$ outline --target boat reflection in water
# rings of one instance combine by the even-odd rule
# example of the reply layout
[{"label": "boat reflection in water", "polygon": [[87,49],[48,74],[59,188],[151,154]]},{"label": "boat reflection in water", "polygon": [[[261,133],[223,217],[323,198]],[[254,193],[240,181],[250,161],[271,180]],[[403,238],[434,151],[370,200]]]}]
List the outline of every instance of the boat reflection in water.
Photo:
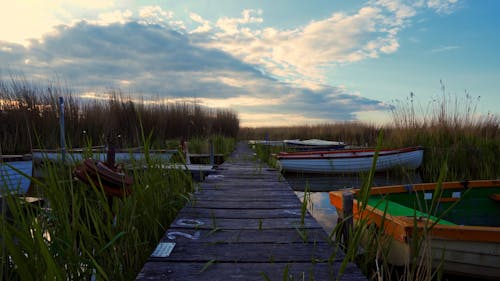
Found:
[{"label": "boat reflection in water", "polygon": [[[358,188],[362,186],[365,176],[349,174],[345,175],[323,175],[311,174],[287,173],[283,175],[287,181],[294,190],[296,194],[302,202],[306,188],[310,191],[310,198],[312,205],[308,205],[309,212],[328,233],[332,231],[336,225],[338,216],[335,207],[330,204],[328,191],[331,191],[349,188]],[[413,183],[413,184],[422,182],[420,175],[417,173],[407,174],[403,176],[398,176],[387,173],[375,174],[373,181],[373,186],[382,186]]]}]

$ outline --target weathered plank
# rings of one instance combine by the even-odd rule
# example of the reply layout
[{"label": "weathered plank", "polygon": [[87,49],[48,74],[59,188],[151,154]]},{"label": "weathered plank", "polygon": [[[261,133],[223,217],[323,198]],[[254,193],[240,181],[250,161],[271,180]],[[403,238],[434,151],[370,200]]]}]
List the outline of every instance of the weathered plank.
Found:
[{"label": "weathered plank", "polygon": [[171,228],[179,227],[182,228],[205,229],[213,229],[217,228],[226,229],[276,229],[293,228],[291,229],[300,228],[322,228],[313,217],[305,217],[301,223],[301,218],[247,218],[243,219],[223,218],[215,217],[211,218],[187,217],[178,216],[176,220],[171,224]]},{"label": "weathered plank", "polygon": [[207,201],[215,201],[238,202],[264,202],[285,203],[292,203],[301,204],[300,200],[299,200],[295,194],[289,194],[281,196],[277,196],[276,198],[268,197],[263,197],[256,195],[252,194],[248,194],[242,193],[244,194],[228,196],[227,197],[219,195],[210,195],[196,196],[193,200],[194,202]]},{"label": "weathered plank", "polygon": [[215,229],[217,230],[209,229],[177,228],[170,228],[165,234],[161,241],[166,242],[189,243],[291,243],[324,242],[328,242],[328,235],[321,229],[316,228],[310,229],[271,229],[267,230],[241,229],[236,230],[232,229]]},{"label": "weathered plank", "polygon": [[[341,271],[341,265],[344,255],[338,246],[331,242],[326,232],[309,213],[288,184],[275,169],[268,169],[265,165],[252,161],[251,152],[246,145],[240,143],[232,157],[219,167],[216,174],[208,176],[198,187],[191,200],[179,213],[161,239],[162,245],[175,245],[170,253],[157,256],[151,256],[137,277],[137,280],[304,280],[337,280]],[[340,280],[367,280],[353,264],[347,264]]]},{"label": "weathered plank", "polygon": [[153,261],[206,261],[215,260],[221,262],[267,262],[271,263],[276,262],[326,262],[330,259],[337,261],[341,261],[343,257],[340,251],[336,252],[331,249],[328,244],[323,242],[313,243],[288,243],[284,244],[276,243],[224,243],[197,243],[195,247],[193,245],[181,243],[177,244],[169,257],[149,257]]},{"label": "weathered plank", "polygon": [[[340,264],[336,263],[332,265],[325,263],[312,263],[308,262],[304,263],[223,263],[215,261],[209,264],[204,262],[188,262],[184,263],[172,262],[151,262],[147,263],[138,276],[138,280],[174,280],[178,281],[199,280],[225,281],[229,280],[258,281],[266,280],[265,277],[271,280],[367,280],[364,276],[359,274],[359,271],[354,264],[347,264],[341,275],[340,273]],[[282,277],[288,272],[287,278]]]},{"label": "weathered plank", "polygon": [[[209,218],[213,217],[222,218],[286,218],[300,218],[302,215],[300,210],[294,209],[256,209],[251,211],[251,212],[247,209],[219,209],[211,208],[189,207],[185,207],[178,213],[178,217],[202,217]],[[311,215],[307,212],[303,215],[306,217],[311,217]]]},{"label": "weathered plank", "polygon": [[246,202],[244,201],[240,202],[219,200],[201,201],[196,200],[189,203],[189,206],[193,207],[206,208],[210,207],[220,209],[256,209],[280,209],[301,208],[301,202],[277,201],[270,200],[268,201],[264,201]]},{"label": "weathered plank", "polygon": [[282,199],[284,198],[293,200],[298,198],[294,193],[290,193],[290,190],[282,189],[283,190],[271,189],[264,194],[262,194],[263,190],[261,188],[233,189],[228,190],[214,189],[210,190],[204,189],[195,192],[197,199],[218,197],[222,196],[226,198],[237,197],[242,197],[243,194],[245,197],[258,199],[259,198]]}]

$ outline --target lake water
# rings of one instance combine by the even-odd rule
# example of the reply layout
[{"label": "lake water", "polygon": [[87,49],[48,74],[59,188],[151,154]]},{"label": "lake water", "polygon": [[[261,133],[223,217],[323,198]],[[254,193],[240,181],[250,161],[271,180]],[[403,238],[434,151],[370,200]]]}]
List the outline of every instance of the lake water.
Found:
[{"label": "lake water", "polygon": [[[310,192],[310,201],[312,204],[308,206],[310,213],[327,232],[331,233],[335,226],[338,218],[337,212],[334,206],[330,204],[328,192],[330,191],[353,188],[360,188],[363,182],[363,177],[358,175],[334,175],[328,176],[324,175],[304,174],[285,174],[284,177],[294,190],[296,194],[302,202],[304,195],[304,191],[307,187]],[[421,179],[418,174],[414,174],[402,176],[397,176],[385,174],[376,174],[373,181],[373,186],[380,186],[404,184],[415,183],[421,183]]]}]

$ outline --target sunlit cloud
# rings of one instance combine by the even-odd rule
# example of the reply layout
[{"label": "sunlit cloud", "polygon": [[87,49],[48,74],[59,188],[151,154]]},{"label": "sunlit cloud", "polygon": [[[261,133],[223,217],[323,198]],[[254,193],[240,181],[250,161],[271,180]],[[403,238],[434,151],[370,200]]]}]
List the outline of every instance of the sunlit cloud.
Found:
[{"label": "sunlit cloud", "polygon": [[[430,9],[439,13],[450,12],[459,5],[457,1],[432,0],[424,1],[372,0],[353,11],[332,13],[326,17],[312,20],[300,26],[281,28],[265,25],[264,11],[260,9],[245,9],[237,17],[223,16],[209,20],[202,15],[185,9],[183,17],[159,5],[135,6],[126,7],[121,1],[82,0],[69,2],[61,0],[47,1],[7,1],[0,11],[0,60],[3,65],[22,73],[29,79],[47,79],[56,74],[67,80],[75,91],[87,99],[108,99],[107,95],[99,93],[99,89],[124,89],[135,100],[150,103],[194,102],[211,107],[229,107],[239,111],[243,126],[262,125],[272,120],[273,125],[289,125],[319,123],[338,120],[370,119],[370,112],[386,111],[389,106],[379,101],[363,97],[363,94],[344,86],[329,85],[325,82],[335,67],[376,58],[397,52],[400,47],[399,34],[422,9]],[[438,52],[453,50],[459,46],[446,46],[432,50]]]},{"label": "sunlit cloud", "polygon": [[195,13],[190,13],[190,18],[195,22],[201,24],[189,33],[204,33],[209,31],[212,30],[212,27],[209,21],[208,20],[204,20],[201,16]]},{"label": "sunlit cloud", "polygon": [[[63,0],[53,0],[49,1],[41,0],[17,0],[15,1],[3,1],[1,5],[0,14],[0,28],[1,40],[18,43],[29,46],[30,40],[39,38],[44,34],[52,32],[55,26],[62,24],[68,24],[74,20],[76,12],[80,13],[83,11],[103,11],[112,8],[117,4],[112,0],[74,0],[70,2]],[[111,15],[106,15],[104,19],[108,20],[112,20]]]},{"label": "sunlit cloud", "polygon": [[239,113],[239,116],[241,119],[240,125],[243,127],[256,127],[269,125],[276,126],[293,126],[309,124],[331,122],[331,120],[324,119],[320,118],[313,118],[296,113],[284,114],[274,113],[261,113],[263,114],[254,113],[250,114],[246,113]]},{"label": "sunlit cloud", "polygon": [[99,14],[98,19],[96,22],[99,24],[108,25],[108,24],[119,23],[123,24],[129,21],[132,17],[133,13],[129,10],[128,9],[126,10],[118,10],[110,12]]},{"label": "sunlit cloud", "polygon": [[265,72],[287,82],[294,83],[303,87],[316,88],[325,81],[325,67],[354,62],[369,58],[375,58],[383,54],[389,54],[397,51],[399,47],[397,36],[398,32],[403,28],[407,19],[415,15],[415,9],[410,6],[402,4],[396,1],[375,1],[372,6],[361,7],[355,14],[335,13],[326,19],[313,21],[304,26],[293,29],[283,30],[268,27],[260,28],[253,26],[263,21],[259,12],[254,10],[245,10],[240,18],[220,18],[215,25],[218,29],[213,32],[214,37],[197,38],[199,45],[223,50],[232,54],[248,63],[261,66]]}]

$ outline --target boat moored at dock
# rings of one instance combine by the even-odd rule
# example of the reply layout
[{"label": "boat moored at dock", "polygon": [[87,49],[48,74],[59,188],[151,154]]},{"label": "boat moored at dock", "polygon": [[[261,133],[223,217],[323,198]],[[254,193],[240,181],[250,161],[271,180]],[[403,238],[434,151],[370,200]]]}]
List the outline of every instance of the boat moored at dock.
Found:
[{"label": "boat moored at dock", "polygon": [[[353,173],[366,172],[370,170],[376,153],[376,149],[347,149],[343,150],[321,151],[295,152],[282,152],[276,155],[279,165],[282,171],[287,172],[319,173]],[[384,149],[379,151],[375,168],[376,171],[384,171],[398,167],[402,167],[408,169],[416,169],[421,165],[423,158],[423,148],[419,146],[413,147],[390,149]]]},{"label": "boat moored at dock", "polygon": [[[371,188],[369,198],[363,201],[359,195],[363,192],[359,189],[339,191],[331,191],[329,195],[331,204],[335,206],[338,213],[342,216],[344,209],[344,197],[354,193],[354,199],[352,203],[352,216],[356,222],[355,227],[362,227],[359,221],[363,221],[368,225],[374,225],[384,233],[389,239],[382,247],[388,251],[385,257],[390,264],[401,266],[409,265],[413,257],[429,260],[432,267],[437,268],[442,265],[445,272],[460,275],[474,276],[482,278],[494,279],[500,277],[500,180],[478,180],[474,181],[433,183],[379,187]],[[419,239],[429,247],[419,247],[418,254],[412,249],[412,241],[419,241]]]}]

